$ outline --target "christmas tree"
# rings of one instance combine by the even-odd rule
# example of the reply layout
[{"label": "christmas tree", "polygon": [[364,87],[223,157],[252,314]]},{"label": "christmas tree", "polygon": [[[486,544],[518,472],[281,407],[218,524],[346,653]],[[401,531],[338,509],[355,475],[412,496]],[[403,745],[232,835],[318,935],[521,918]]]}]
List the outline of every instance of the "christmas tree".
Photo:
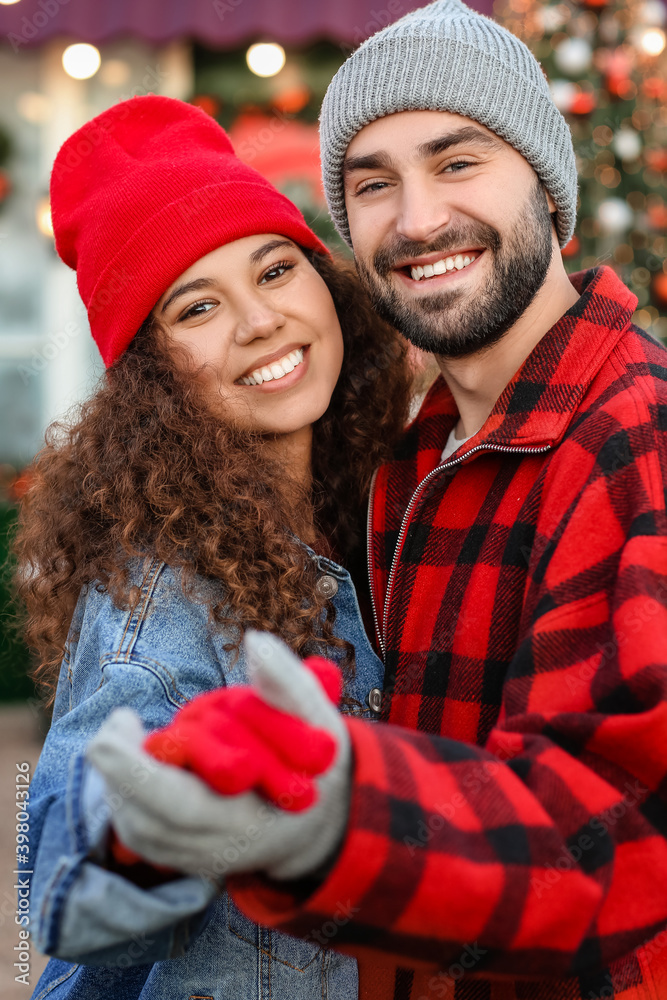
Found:
[{"label": "christmas tree", "polygon": [[547,73],[555,102],[571,126],[580,178],[580,205],[575,235],[563,252],[569,272],[603,263],[611,265],[637,296],[639,304],[634,321],[654,335],[667,341],[667,211],[665,181],[667,170],[667,53],[665,49],[666,8],[662,0],[587,0],[545,3],[534,0],[498,0],[495,12],[497,19],[527,43]]}]

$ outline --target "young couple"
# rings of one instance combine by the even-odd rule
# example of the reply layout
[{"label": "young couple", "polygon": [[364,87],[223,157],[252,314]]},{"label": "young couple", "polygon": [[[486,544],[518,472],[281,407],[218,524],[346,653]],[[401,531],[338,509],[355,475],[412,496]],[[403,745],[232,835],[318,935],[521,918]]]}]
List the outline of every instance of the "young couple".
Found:
[{"label": "young couple", "polygon": [[[376,34],[348,59],[330,85],[320,117],[324,182],[332,217],[354,251],[361,284],[327,253],[292,205],[234,156],[224,132],[199,110],[163,97],[137,97],[106,112],[67,140],[53,167],[52,205],[58,252],[76,273],[108,374],[76,425],[55,435],[38,460],[18,539],[30,632],[46,683],[58,676],[53,721],[31,789],[31,933],[51,960],[33,996],[128,1000],[248,997],[497,1000],[653,1000],[667,992],[667,540],[667,355],[630,321],[637,301],[607,267],[567,278],[558,250],[573,233],[577,190],[571,139],[536,61],[516,38],[455,0],[438,0]],[[316,801],[298,812],[278,796],[270,810],[257,789],[278,788],[285,760],[303,763],[325,731],[333,748],[331,762],[315,767]],[[254,781],[237,794],[219,794],[204,779],[207,766],[242,752],[235,735],[252,731]],[[404,347],[393,330],[436,356],[441,374],[403,436],[411,386]],[[189,771],[146,753],[144,735],[179,719],[190,742]],[[344,683],[340,714],[302,658],[318,651],[341,665]],[[361,521],[369,494],[370,595],[367,603]]]}]

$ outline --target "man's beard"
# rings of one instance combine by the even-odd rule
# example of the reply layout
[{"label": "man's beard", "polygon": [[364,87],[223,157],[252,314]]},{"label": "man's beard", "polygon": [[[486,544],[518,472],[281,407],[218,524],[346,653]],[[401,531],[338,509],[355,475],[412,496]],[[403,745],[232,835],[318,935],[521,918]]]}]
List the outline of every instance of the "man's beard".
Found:
[{"label": "man's beard", "polygon": [[[502,240],[497,230],[481,222],[467,228],[449,229],[429,246],[398,237],[378,250],[373,259],[373,270],[358,258],[357,266],[362,283],[370,295],[376,311],[416,347],[442,357],[453,358],[471,355],[499,341],[527,309],[544,283],[553,254],[551,218],[544,189],[538,180],[509,237]],[[431,296],[419,295],[407,302],[391,282],[390,276],[396,261],[435,252],[446,254],[463,247],[483,247],[492,253],[493,271],[487,286],[471,296],[459,287],[435,292]]]}]

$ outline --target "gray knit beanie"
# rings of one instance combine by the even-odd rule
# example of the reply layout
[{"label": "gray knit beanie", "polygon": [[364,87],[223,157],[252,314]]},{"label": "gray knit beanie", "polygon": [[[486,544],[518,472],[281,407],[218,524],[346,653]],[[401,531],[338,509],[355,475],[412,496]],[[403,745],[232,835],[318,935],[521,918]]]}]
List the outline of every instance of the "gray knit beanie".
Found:
[{"label": "gray knit beanie", "polygon": [[454,112],[481,123],[517,149],[531,165],[555,201],[557,212],[557,233],[562,248],[573,234],[576,216],[577,176],[570,130],[554,104],[543,71],[534,56],[520,40],[492,20],[468,8],[461,0],[435,0],[376,33],[363,43],[339,69],[329,86],[320,112],[320,139],[324,186],[330,213],[340,234],[351,245],[343,188],[342,167],[347,147],[357,132],[374,120],[404,110],[430,110]]}]

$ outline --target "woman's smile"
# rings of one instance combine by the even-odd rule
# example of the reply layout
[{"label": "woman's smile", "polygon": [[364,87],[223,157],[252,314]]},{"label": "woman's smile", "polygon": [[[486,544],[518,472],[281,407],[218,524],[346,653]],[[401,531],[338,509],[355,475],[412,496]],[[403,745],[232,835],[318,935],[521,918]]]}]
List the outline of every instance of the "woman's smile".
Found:
[{"label": "woman's smile", "polygon": [[234,384],[247,386],[262,387],[263,391],[280,391],[296,384],[305,374],[308,367],[309,351],[309,345],[302,345],[296,348],[290,347],[282,348],[254,362],[245,374],[236,380]]}]

